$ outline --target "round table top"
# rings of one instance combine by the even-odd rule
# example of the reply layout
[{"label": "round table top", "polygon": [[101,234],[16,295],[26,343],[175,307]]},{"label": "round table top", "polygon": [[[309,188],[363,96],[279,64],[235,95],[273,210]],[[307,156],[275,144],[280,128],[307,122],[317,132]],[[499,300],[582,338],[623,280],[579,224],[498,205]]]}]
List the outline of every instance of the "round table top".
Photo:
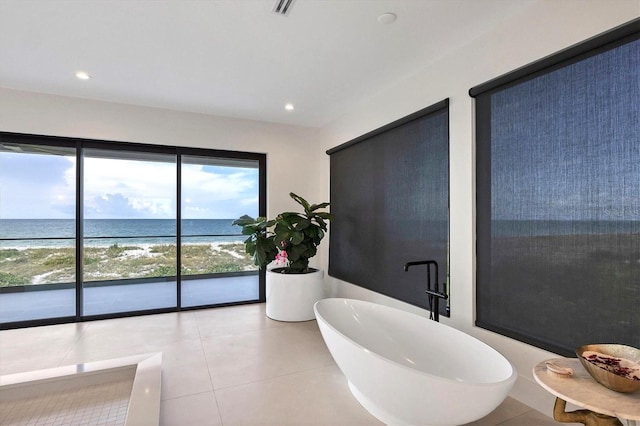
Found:
[{"label": "round table top", "polygon": [[[554,395],[577,406],[606,415],[631,420],[640,420],[640,392],[628,393],[622,393],[611,390],[600,384],[592,378],[580,363],[578,359],[566,358],[556,358],[541,362],[534,367],[533,374],[536,381],[545,389]],[[560,378],[548,373],[545,365],[549,361],[560,367],[570,367],[573,371],[573,375],[566,378]]]}]

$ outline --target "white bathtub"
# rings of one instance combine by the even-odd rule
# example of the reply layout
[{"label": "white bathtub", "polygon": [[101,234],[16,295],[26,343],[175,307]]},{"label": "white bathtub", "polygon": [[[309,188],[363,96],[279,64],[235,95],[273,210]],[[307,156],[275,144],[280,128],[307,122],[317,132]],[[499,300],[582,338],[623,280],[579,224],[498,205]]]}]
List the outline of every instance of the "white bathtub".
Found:
[{"label": "white bathtub", "polygon": [[337,364],[347,379],[352,394],[371,414],[386,424],[431,425],[460,425],[482,418],[501,404],[514,384],[517,374],[511,363],[495,350],[477,339],[448,326],[408,312],[373,303],[358,300],[333,298],[321,300],[314,307],[318,324],[325,342]]}]

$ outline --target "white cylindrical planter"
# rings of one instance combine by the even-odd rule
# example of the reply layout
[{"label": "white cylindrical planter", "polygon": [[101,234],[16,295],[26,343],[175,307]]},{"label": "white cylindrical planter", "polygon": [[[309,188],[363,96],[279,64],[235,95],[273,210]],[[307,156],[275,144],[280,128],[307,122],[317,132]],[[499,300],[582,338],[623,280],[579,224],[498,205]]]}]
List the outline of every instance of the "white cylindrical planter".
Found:
[{"label": "white cylindrical planter", "polygon": [[267,270],[266,277],[266,314],[269,318],[280,321],[306,321],[315,319],[315,315],[313,305],[319,300],[324,299],[323,280],[324,274],[322,270],[317,270],[307,274],[284,274]]}]

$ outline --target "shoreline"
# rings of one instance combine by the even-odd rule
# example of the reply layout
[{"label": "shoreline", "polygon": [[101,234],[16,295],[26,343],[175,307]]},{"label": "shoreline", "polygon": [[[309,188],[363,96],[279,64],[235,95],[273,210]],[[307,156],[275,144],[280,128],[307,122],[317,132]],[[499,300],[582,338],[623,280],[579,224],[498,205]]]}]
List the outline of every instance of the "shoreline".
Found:
[{"label": "shoreline", "polygon": [[[84,245],[84,248],[108,248],[116,245],[119,247],[141,247],[146,249],[155,246],[168,246],[172,245],[175,246],[175,243],[148,243],[122,242],[118,241],[114,243],[94,244]],[[3,245],[0,240],[0,251],[5,250],[18,250],[20,251],[32,249],[74,249],[75,245],[64,246],[58,245],[34,245],[30,246],[12,245]],[[237,240],[222,241],[206,242],[196,242],[182,243],[182,246],[188,246],[199,245],[197,246],[209,245],[213,246],[223,244],[243,244],[244,240],[241,239]]]}]

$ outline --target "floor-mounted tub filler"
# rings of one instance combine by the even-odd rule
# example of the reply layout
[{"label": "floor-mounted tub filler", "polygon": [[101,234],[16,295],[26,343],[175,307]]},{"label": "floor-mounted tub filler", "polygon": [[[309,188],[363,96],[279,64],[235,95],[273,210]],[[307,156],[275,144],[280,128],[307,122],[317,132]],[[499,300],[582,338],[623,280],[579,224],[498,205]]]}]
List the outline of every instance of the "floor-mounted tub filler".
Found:
[{"label": "floor-mounted tub filler", "polygon": [[494,349],[475,338],[451,327],[405,311],[365,301],[334,298],[321,300],[315,304],[316,318],[323,337],[335,361],[347,379],[351,392],[364,408],[381,421],[390,425],[461,425],[481,418],[493,411],[507,396],[518,375],[510,362]]},{"label": "floor-mounted tub filler", "polygon": [[159,425],[159,417],[161,382],[161,352],[107,360],[0,376],[0,424],[6,425],[46,424],[93,425],[102,424],[131,426],[136,425]]}]

